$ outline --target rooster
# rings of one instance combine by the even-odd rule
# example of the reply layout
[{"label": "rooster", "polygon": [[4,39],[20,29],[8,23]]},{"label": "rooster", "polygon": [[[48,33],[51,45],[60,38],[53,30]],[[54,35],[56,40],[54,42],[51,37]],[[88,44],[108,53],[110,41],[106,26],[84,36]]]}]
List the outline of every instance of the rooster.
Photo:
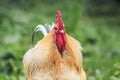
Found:
[{"label": "rooster", "polygon": [[[66,33],[62,19],[62,15],[60,11],[57,11],[56,18],[56,22],[54,25],[50,26],[49,26],[45,28],[44,26],[40,25],[35,28],[34,32],[41,31],[42,31],[44,35],[43,39],[42,39],[32,48],[26,52],[23,58],[23,61],[24,67],[27,73],[28,80],[86,80],[86,76],[85,72],[83,68],[82,61],[82,57],[81,48],[82,50],[80,43],[75,39],[70,36]],[[48,32],[47,29],[48,27],[49,27]]]}]

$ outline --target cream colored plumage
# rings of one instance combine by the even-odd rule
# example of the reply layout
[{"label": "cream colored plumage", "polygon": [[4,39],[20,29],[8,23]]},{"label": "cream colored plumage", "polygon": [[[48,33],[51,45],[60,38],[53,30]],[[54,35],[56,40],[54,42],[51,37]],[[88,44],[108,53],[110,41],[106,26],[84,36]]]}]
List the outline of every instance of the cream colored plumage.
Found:
[{"label": "cream colored plumage", "polygon": [[82,60],[81,47],[78,41],[68,35],[67,36],[67,43],[65,48],[66,48],[62,57],[59,52],[60,51],[58,51],[55,43],[54,42],[52,32],[50,32],[50,33],[37,43],[34,48],[30,49],[27,53],[25,53],[23,60],[23,62],[25,69],[27,72],[28,76],[28,80],[86,80],[86,76],[84,70],[83,71]]}]

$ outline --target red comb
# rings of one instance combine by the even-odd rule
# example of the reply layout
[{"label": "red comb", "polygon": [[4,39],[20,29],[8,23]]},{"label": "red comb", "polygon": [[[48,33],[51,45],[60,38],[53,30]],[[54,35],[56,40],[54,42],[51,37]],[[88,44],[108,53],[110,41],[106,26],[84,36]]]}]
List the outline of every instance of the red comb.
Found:
[{"label": "red comb", "polygon": [[64,27],[62,20],[62,15],[60,11],[58,9],[56,16],[56,22],[58,26],[58,27],[60,30],[65,28]]}]

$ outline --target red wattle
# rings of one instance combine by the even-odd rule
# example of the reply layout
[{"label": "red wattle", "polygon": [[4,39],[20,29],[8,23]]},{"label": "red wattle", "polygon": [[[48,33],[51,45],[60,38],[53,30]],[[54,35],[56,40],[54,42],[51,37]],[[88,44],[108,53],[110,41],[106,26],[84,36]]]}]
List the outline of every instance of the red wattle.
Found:
[{"label": "red wattle", "polygon": [[[60,52],[64,51],[65,47],[66,40],[66,36],[64,32],[64,34],[62,34],[58,32],[57,31],[55,35],[54,33],[54,38],[57,45],[58,49]],[[56,37],[56,35],[57,35],[57,36]]]}]

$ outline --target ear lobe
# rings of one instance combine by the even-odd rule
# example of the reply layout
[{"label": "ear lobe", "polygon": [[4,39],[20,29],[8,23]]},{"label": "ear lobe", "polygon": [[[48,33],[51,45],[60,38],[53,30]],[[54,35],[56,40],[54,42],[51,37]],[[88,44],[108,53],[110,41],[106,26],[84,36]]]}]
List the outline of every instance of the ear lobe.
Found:
[{"label": "ear lobe", "polygon": [[65,31],[63,30],[58,31],[63,34]]}]

